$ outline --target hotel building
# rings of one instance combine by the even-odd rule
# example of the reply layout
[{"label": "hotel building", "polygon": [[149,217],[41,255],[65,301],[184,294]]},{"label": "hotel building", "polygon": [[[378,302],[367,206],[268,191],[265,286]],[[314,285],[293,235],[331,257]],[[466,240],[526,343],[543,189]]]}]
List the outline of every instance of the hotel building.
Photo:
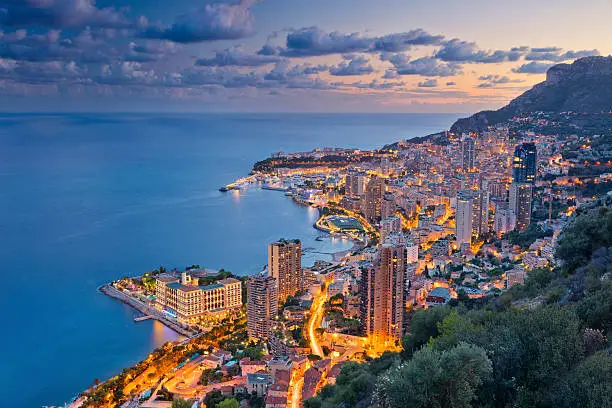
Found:
[{"label": "hotel building", "polygon": [[233,278],[224,279],[214,284],[203,286],[199,286],[193,283],[190,276],[183,273],[181,280],[169,275],[163,275],[156,278],[155,290],[156,298],[156,307],[183,323],[190,323],[205,315],[223,313],[232,309],[240,308],[242,304],[242,295],[241,282]]}]

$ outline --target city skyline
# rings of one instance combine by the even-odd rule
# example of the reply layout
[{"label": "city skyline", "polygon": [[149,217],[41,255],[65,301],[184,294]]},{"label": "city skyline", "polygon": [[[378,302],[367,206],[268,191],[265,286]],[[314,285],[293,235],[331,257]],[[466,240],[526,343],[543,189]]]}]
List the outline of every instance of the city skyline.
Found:
[{"label": "city skyline", "polygon": [[248,111],[270,112],[287,111],[374,112],[441,112],[464,113],[497,108],[545,78],[545,70],[552,65],[591,55],[609,55],[610,49],[604,39],[612,34],[603,19],[612,9],[612,5],[596,0],[589,9],[568,1],[492,5],[482,1],[429,3],[388,0],[374,4],[364,1],[337,1],[330,5],[318,0],[306,3],[270,0],[210,1],[186,1],[167,5],[136,0],[30,1],[19,2],[1,1],[0,96],[5,111]]}]

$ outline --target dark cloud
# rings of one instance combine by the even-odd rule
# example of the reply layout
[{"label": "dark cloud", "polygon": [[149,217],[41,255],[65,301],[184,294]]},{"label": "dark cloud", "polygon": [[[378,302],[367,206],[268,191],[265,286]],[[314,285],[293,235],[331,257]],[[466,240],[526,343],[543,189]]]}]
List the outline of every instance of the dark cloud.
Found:
[{"label": "dark cloud", "polygon": [[282,50],[282,54],[288,56],[305,56],[322,55],[354,52],[367,50],[372,42],[371,38],[361,36],[359,33],[346,34],[338,32],[327,32],[315,27],[309,27],[293,31],[287,35],[286,44],[286,49]]},{"label": "dark cloud", "polygon": [[404,87],[406,85],[404,81],[396,82],[391,82],[387,81],[383,82],[380,82],[376,80],[373,80],[369,83],[356,82],[351,84],[343,84],[341,85],[349,86],[361,89],[385,90]]},{"label": "dark cloud", "polygon": [[370,48],[371,51],[399,52],[408,50],[410,47],[420,45],[439,45],[444,40],[444,36],[440,35],[432,35],[421,29],[416,29],[406,32],[386,35],[376,38]]},{"label": "dark cloud", "polygon": [[532,62],[524,64],[516,68],[513,68],[512,71],[516,73],[533,74],[541,74],[545,73],[550,67],[555,64],[542,63],[533,61]]},{"label": "dark cloud", "polygon": [[254,31],[254,20],[250,8],[259,0],[242,0],[237,3],[212,3],[179,17],[176,22],[169,27],[149,27],[141,32],[140,36],[147,38],[165,39],[181,43],[188,43],[219,40],[239,39],[252,35]]},{"label": "dark cloud", "polygon": [[321,64],[319,65],[301,64],[290,66],[289,62],[284,60],[276,64],[276,66],[269,72],[264,75],[264,80],[277,81],[286,81],[292,78],[304,77],[306,76],[315,75],[321,72],[329,70],[329,66]]},{"label": "dark cloud", "polygon": [[558,62],[586,57],[589,56],[595,56],[599,55],[599,51],[595,49],[591,50],[571,51],[563,52],[563,49],[555,47],[549,47],[547,48],[533,48],[530,52],[525,55],[525,59],[529,61],[549,61]]},{"label": "dark cloud", "polygon": [[330,74],[336,76],[351,76],[371,74],[374,70],[368,59],[362,56],[356,55],[348,55],[344,56],[345,60],[336,66],[332,66],[329,71]]},{"label": "dark cloud", "polygon": [[500,50],[490,51],[492,50],[480,50],[475,42],[468,42],[457,39],[453,39],[444,43],[442,47],[435,55],[435,57],[447,62],[482,63],[498,63],[508,61],[518,61],[525,51],[520,47],[514,48],[508,51]]},{"label": "dark cloud", "polygon": [[196,60],[196,65],[201,66],[241,66],[246,67],[253,66],[260,66],[278,62],[283,58],[273,55],[254,54],[245,51],[245,49],[241,46],[236,46],[221,51],[217,51],[214,57],[210,58],[204,58]]},{"label": "dark cloud", "polygon": [[45,34],[29,34],[24,28],[0,37],[0,58],[22,61],[38,62],[55,61],[76,61],[80,63],[104,63],[118,56],[117,50],[105,42],[95,38],[88,28],[71,38],[61,37],[60,32],[56,30],[51,30]]},{"label": "dark cloud", "polygon": [[598,50],[596,49],[592,49],[594,50],[571,51],[567,51],[563,56],[564,60],[570,60],[587,57],[590,56],[599,56],[600,54]]},{"label": "dark cloud", "polygon": [[485,81],[477,86],[479,88],[491,88],[497,85],[502,84],[519,83],[524,81],[523,80],[517,79],[512,79],[507,76],[504,76],[496,74],[491,74],[487,75],[479,76],[478,80]]},{"label": "dark cloud", "polygon": [[396,73],[399,75],[410,75],[433,76],[444,77],[457,75],[461,73],[461,67],[459,64],[442,62],[433,57],[424,57],[409,62],[399,57],[395,58],[389,58],[389,60],[394,65]]},{"label": "dark cloud", "polygon": [[137,43],[133,42],[129,43],[129,51],[123,58],[124,60],[136,62],[150,62],[157,61],[176,53],[181,49],[180,45],[170,41],[147,41],[143,43]]},{"label": "dark cloud", "polygon": [[450,81],[448,82],[446,82],[446,86],[455,86],[456,84],[456,82]]},{"label": "dark cloud", "polygon": [[277,46],[270,44],[265,44],[257,53],[258,55],[271,56],[276,56],[280,55],[282,51],[282,47]]},{"label": "dark cloud", "polygon": [[129,20],[123,13],[112,8],[105,8],[101,9],[97,7],[94,0],[0,0],[0,25],[11,27],[28,27],[35,26],[40,27],[63,28],[102,27],[113,28],[130,28],[135,26],[135,22]]},{"label": "dark cloud", "polygon": [[437,79],[428,79],[426,80],[418,83],[418,87],[425,88],[431,88],[438,87],[438,83]]},{"label": "dark cloud", "polygon": [[[357,33],[328,32],[314,26],[294,30],[287,35],[285,47],[277,51],[282,55],[292,57],[299,57],[360,52],[377,52],[381,51],[390,52],[404,51],[415,45],[436,45],[441,43],[444,37],[440,35],[432,35],[421,29],[417,29],[402,33],[391,34],[377,37],[367,36]],[[268,47],[268,51],[273,50]]]}]

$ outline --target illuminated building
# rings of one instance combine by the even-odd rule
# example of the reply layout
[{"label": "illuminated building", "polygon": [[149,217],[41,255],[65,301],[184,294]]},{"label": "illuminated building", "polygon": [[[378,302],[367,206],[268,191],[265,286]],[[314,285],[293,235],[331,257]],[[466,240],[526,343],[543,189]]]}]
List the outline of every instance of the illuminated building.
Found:
[{"label": "illuminated building", "polygon": [[461,169],[465,172],[469,172],[474,168],[475,146],[473,138],[466,134],[461,141]]},{"label": "illuminated building", "polygon": [[516,217],[516,228],[520,231],[525,231],[530,224],[533,192],[533,186],[529,183],[519,183],[513,182],[510,187],[509,200],[509,209],[513,211]]},{"label": "illuminated building", "polygon": [[516,217],[514,211],[507,209],[503,209],[501,208],[496,211],[494,219],[494,232],[499,235],[502,235],[510,231],[514,230],[516,223]]},{"label": "illuminated building", "polygon": [[384,180],[378,177],[374,176],[367,185],[365,191],[363,207],[363,211],[366,219],[371,223],[375,223],[379,222],[381,218],[382,204],[383,197],[386,190],[386,186]]},{"label": "illuminated building", "polygon": [[473,208],[473,223],[472,228],[474,236],[479,237],[488,234],[489,230],[489,195],[487,189],[487,182],[482,180],[483,188],[479,190],[472,191],[474,207]]},{"label": "illuminated building", "polygon": [[156,307],[181,322],[191,322],[195,319],[206,314],[224,312],[228,310],[242,307],[242,296],[241,281],[231,278],[221,280],[213,285],[199,286],[192,281],[189,275],[183,273],[180,281],[173,276],[163,275],[156,278],[155,292],[156,296]]},{"label": "illuminated building", "polygon": [[286,300],[288,296],[292,296],[302,289],[303,278],[301,264],[301,258],[302,254],[301,243],[299,240],[288,240],[282,239],[268,245],[268,265],[269,275],[276,279],[278,292],[278,300],[281,304]]},{"label": "illuminated building", "polygon": [[402,231],[402,219],[398,216],[390,216],[392,217],[385,218],[380,222],[380,226],[381,240],[384,243],[386,239],[390,234],[397,233]]},{"label": "illuminated building", "polygon": [[250,276],[247,282],[247,324],[249,339],[256,341],[263,339],[268,339],[271,333],[278,314],[278,296],[276,283],[276,279],[263,273]]},{"label": "illuminated building", "polygon": [[418,262],[418,250],[419,246],[418,245],[411,242],[406,242],[406,259],[407,263],[414,263]]},{"label": "illuminated building", "polygon": [[363,195],[364,193],[366,179],[366,175],[363,173],[351,171],[346,174],[345,183],[345,196],[355,197]]},{"label": "illuminated building", "polygon": [[383,198],[381,204],[381,219],[385,219],[386,218],[391,217],[395,214],[397,206],[395,200],[393,196],[389,194],[386,194]]},{"label": "illuminated building", "polygon": [[516,146],[513,159],[513,170],[512,168],[513,181],[517,183],[534,183],[536,178],[537,156],[537,151],[534,143],[523,143],[523,144]]},{"label": "illuminated building", "polygon": [[456,240],[458,245],[465,244],[470,244],[473,232],[473,200],[472,195],[466,192],[462,192],[457,196],[456,213],[455,217],[456,225],[455,232]]},{"label": "illuminated building", "polygon": [[364,333],[371,338],[374,346],[394,345],[399,342],[403,333],[406,293],[405,289],[407,269],[407,251],[404,245],[394,246],[384,243],[380,248],[380,258],[376,264],[368,266],[362,271],[361,284],[361,317]]}]

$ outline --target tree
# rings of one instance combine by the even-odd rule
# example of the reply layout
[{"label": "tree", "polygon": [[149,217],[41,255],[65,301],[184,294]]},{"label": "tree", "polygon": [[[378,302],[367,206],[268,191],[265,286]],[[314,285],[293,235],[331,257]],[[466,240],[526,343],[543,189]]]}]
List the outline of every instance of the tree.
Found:
[{"label": "tree", "polygon": [[381,407],[392,408],[410,407],[415,408],[470,408],[477,398],[479,389],[485,382],[489,381],[492,373],[492,364],[483,348],[469,344],[461,343],[448,351],[439,351],[426,347],[416,352],[409,362],[394,365],[388,372],[380,377],[376,385],[375,400]]},{"label": "tree", "polygon": [[241,406],[240,405],[236,399],[232,398],[227,398],[222,401],[215,406],[218,408],[238,408]]},{"label": "tree", "polygon": [[217,404],[221,403],[225,398],[222,393],[218,390],[214,390],[214,391],[209,392],[206,396],[204,400],[204,405],[208,408],[216,408]]},{"label": "tree", "polygon": [[451,311],[451,307],[434,307],[436,308],[420,309],[415,312],[410,322],[410,334],[406,336],[402,339],[403,353],[404,357],[409,357],[422,346],[428,342],[430,338],[438,335],[438,323],[442,321]]},{"label": "tree", "polygon": [[179,397],[172,399],[172,408],[190,408],[192,404],[188,401],[180,397]]}]

